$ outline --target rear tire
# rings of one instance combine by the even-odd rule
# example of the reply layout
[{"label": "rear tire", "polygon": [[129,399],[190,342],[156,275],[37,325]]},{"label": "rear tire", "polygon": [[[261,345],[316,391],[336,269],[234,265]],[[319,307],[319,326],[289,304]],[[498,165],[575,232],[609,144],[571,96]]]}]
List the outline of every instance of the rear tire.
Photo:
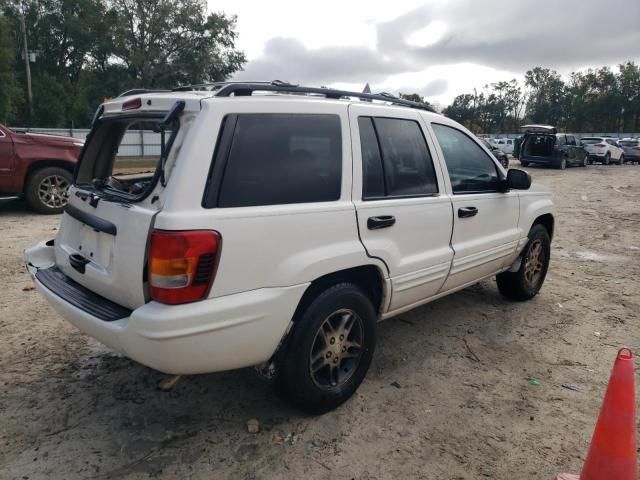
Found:
[{"label": "rear tire", "polygon": [[622,153],[621,156],[620,156],[618,164],[621,166],[624,165],[625,161],[624,156]]},{"label": "rear tire", "polygon": [[566,169],[567,165],[567,159],[564,157],[557,163],[556,168],[563,170]]},{"label": "rear tire", "polygon": [[60,214],[64,209],[68,200],[68,190],[72,182],[72,174],[63,168],[57,167],[46,167],[35,171],[27,179],[24,192],[26,201],[31,208],[37,212],[43,214]]},{"label": "rear tire", "polygon": [[371,362],[375,348],[377,333],[377,316],[371,300],[353,283],[340,283],[329,288],[316,297],[296,319],[291,333],[284,346],[284,352],[276,361],[276,378],[275,385],[278,393],[297,408],[311,414],[321,414],[336,408],[350,398],[365,377]]},{"label": "rear tire", "polygon": [[521,166],[526,168],[529,165],[527,161],[521,160],[520,159]]},{"label": "rear tire", "polygon": [[604,165],[609,165],[610,163],[610,159],[611,157],[609,151],[605,156],[603,161]]},{"label": "rear tire", "polygon": [[539,224],[533,226],[528,235],[529,240],[521,256],[521,261],[519,269],[515,272],[504,272],[497,275],[496,278],[498,288],[501,294],[510,299],[520,301],[528,300],[534,297],[539,291],[543,284],[548,270],[550,257],[550,238],[548,232],[544,226]]},{"label": "rear tire", "polygon": [[581,166],[583,167],[587,167],[589,163],[589,155],[587,154],[585,154],[582,161]]}]

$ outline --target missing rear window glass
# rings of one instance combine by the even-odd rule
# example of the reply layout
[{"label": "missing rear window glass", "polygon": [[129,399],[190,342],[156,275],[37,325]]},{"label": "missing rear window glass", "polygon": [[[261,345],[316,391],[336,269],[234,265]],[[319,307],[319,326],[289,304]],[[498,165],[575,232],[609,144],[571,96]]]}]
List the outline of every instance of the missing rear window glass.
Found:
[{"label": "missing rear window glass", "polygon": [[79,187],[133,201],[140,200],[148,195],[159,179],[163,183],[163,154],[165,159],[169,152],[178,128],[177,120],[166,126],[163,122],[164,115],[158,115],[154,117],[137,117],[125,116],[100,120],[91,133],[79,166],[75,184]]}]

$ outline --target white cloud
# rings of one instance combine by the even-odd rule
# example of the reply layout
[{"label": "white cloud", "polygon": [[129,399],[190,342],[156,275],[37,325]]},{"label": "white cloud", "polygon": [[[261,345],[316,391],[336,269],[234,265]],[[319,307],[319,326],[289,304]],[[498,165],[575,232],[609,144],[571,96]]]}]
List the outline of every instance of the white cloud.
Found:
[{"label": "white cloud", "polygon": [[[411,92],[421,93],[433,101],[446,104],[457,94],[471,91],[488,83],[522,77],[524,71],[535,66],[551,67],[563,72],[586,66],[599,66],[627,60],[640,60],[640,30],[637,23],[640,16],[640,0],[610,0],[605,15],[598,3],[573,0],[554,2],[547,0],[430,0],[396,0],[391,4],[377,0],[362,2],[326,0],[321,3],[304,3],[291,0],[272,2],[251,2],[244,0],[210,1],[210,9],[238,15],[239,45],[248,54],[249,62],[235,78],[258,80],[282,79],[298,83],[344,87],[350,85],[358,90],[368,81],[374,91]],[[605,35],[593,34],[593,25],[598,25],[598,31],[607,31]]]}]

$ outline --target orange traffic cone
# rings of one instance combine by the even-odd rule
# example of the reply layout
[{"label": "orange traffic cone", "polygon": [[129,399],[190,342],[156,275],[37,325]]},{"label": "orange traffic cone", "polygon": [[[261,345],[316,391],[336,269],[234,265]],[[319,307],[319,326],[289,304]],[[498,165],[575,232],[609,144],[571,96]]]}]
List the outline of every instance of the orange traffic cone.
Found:
[{"label": "orange traffic cone", "polygon": [[[610,378],[596,426],[593,434],[591,444],[579,480],[637,480],[636,439],[636,412],[634,378],[633,355],[629,348],[625,347],[619,350]],[[566,479],[579,478],[573,475],[561,474],[557,479]]]}]

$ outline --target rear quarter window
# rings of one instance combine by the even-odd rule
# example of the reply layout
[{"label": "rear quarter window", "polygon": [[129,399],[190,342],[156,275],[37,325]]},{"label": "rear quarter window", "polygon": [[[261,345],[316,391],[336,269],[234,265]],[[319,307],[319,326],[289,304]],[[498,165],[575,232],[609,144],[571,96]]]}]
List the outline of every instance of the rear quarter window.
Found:
[{"label": "rear quarter window", "polygon": [[340,119],[338,115],[318,114],[239,114],[234,122],[225,122],[225,128],[233,128],[233,134],[227,158],[216,158],[214,162],[223,161],[225,165],[217,195],[205,199],[205,207],[217,206],[223,208],[333,201],[338,200],[340,195],[342,159],[342,140]]}]

